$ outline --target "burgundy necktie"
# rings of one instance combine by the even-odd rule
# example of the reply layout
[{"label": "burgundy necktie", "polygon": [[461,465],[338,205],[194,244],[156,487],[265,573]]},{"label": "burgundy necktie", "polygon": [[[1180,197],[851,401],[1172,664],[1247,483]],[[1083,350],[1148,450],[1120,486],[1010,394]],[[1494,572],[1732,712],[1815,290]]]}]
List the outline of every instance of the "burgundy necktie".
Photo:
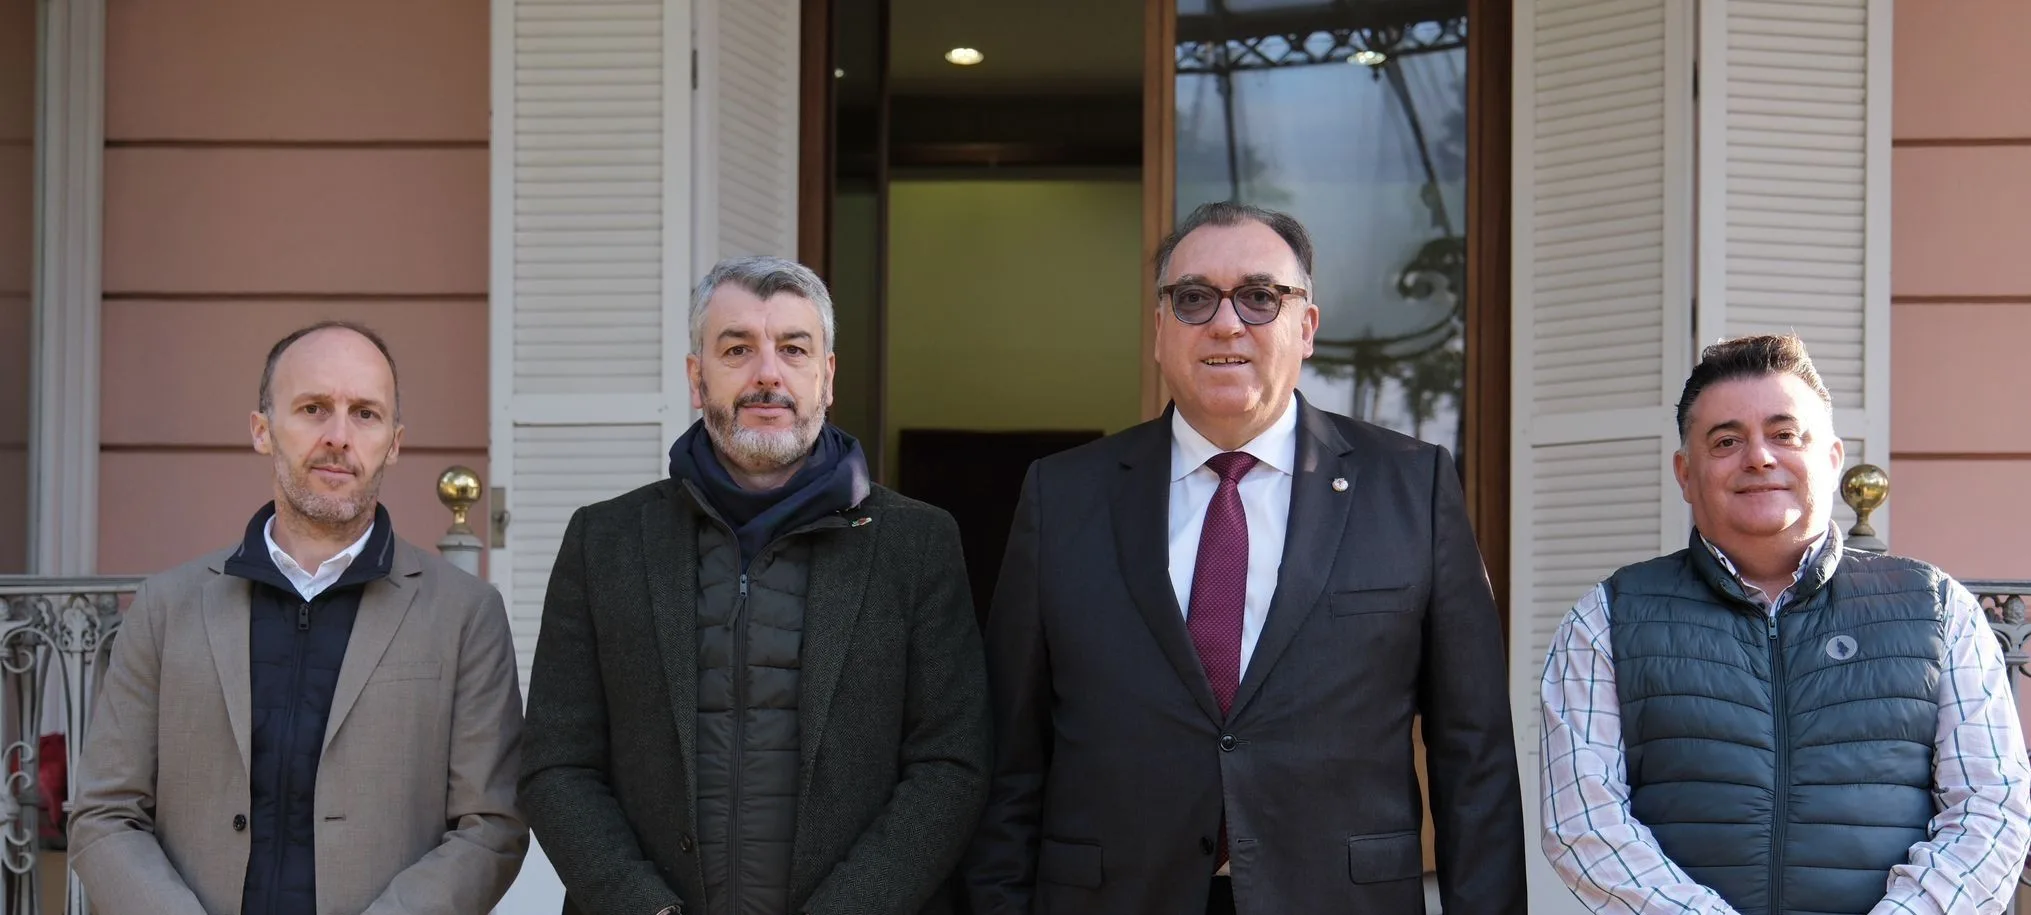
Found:
[{"label": "burgundy necktie", "polygon": [[1238,482],[1257,464],[1257,458],[1243,452],[1223,452],[1205,462],[1220,477],[1219,485],[1206,511],[1193,577],[1187,620],[1189,631],[1223,716],[1228,713],[1238,686],[1249,551],[1245,514],[1238,490]]},{"label": "burgundy necktie", "polygon": [[[1242,452],[1224,452],[1205,462],[1221,479],[1206,512],[1193,577],[1187,621],[1189,630],[1223,717],[1229,713],[1238,685],[1249,553],[1245,512],[1238,491],[1239,481],[1257,464],[1257,458]],[[1228,858],[1227,830],[1223,813],[1215,869],[1225,864]]]}]

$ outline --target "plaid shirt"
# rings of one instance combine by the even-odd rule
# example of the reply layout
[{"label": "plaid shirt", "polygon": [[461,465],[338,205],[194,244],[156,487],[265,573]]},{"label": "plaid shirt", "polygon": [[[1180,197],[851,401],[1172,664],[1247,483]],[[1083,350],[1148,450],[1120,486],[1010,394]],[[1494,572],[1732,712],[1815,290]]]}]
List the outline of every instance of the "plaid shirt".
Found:
[{"label": "plaid shirt", "polygon": [[[1541,785],[1542,846],[1560,876],[1586,906],[1599,913],[1733,915],[1734,911],[1715,891],[1698,884],[1666,857],[1650,830],[1631,815],[1605,589],[1597,585],[1572,609],[1554,635],[1540,688],[1543,721]],[[1957,582],[1950,582],[1946,667],[1939,688],[1934,780],[1937,813],[1929,823],[1929,839],[1911,848],[1906,862],[1891,869],[1885,897],[1870,913],[2001,913],[2008,904],[2031,842],[2031,772],[2000,648],[1972,594]],[[1792,591],[1764,603],[1772,615],[1782,611]],[[1800,568],[1828,544],[1826,536],[1802,559]],[[1709,544],[1726,569],[1740,578],[1732,563]],[[1763,593],[1744,582],[1752,597]]]}]

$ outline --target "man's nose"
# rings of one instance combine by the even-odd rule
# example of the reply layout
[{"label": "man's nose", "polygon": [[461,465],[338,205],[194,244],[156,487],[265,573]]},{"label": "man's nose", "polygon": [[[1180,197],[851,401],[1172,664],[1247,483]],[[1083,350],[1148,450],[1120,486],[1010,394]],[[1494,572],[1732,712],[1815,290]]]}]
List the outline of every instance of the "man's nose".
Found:
[{"label": "man's nose", "polygon": [[1222,297],[1216,305],[1213,316],[1209,319],[1206,326],[1209,332],[1224,336],[1233,336],[1245,331],[1247,325],[1240,318],[1238,307],[1231,295]]},{"label": "man's nose", "polygon": [[323,443],[328,448],[340,450],[348,450],[352,433],[350,414],[334,411],[323,425]]},{"label": "man's nose", "polygon": [[1775,452],[1766,439],[1760,436],[1756,436],[1749,439],[1744,451],[1744,459],[1755,466],[1769,467],[1775,465]]}]

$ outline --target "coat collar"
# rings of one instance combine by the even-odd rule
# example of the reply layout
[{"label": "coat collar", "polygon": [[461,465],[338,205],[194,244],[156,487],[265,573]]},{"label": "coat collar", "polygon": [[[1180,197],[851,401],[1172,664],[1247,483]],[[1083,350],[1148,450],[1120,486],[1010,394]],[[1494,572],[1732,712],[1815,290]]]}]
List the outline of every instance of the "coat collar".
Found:
[{"label": "coat collar", "polygon": [[[420,550],[394,536],[383,510],[376,523],[381,528],[370,540],[366,551],[335,587],[343,586],[356,575],[374,575],[364,582],[360,605],[341,666],[323,743],[327,749],[362,693],[365,684],[393,641],[419,591],[418,582],[426,570]],[[256,557],[243,556],[247,549],[244,543],[239,548],[211,555],[205,566],[214,574],[201,589],[201,615],[243,770],[251,772],[251,582],[267,579],[240,576],[238,562],[255,562]],[[266,565],[268,575],[281,576],[262,550],[257,553],[259,565]],[[284,579],[278,587],[293,588]]]}]

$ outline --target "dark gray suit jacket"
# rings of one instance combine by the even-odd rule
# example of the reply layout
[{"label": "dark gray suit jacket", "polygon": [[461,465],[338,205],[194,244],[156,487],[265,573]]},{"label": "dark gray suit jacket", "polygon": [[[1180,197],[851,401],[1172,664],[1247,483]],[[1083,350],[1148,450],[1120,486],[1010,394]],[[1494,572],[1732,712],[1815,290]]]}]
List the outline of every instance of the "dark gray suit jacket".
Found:
[{"label": "dark gray suit jacket", "polygon": [[[967,845],[985,796],[991,737],[980,645],[955,522],[943,511],[879,488],[851,512],[821,521],[811,543],[799,703],[801,740],[798,807],[790,880],[798,912],[895,914],[944,910],[934,899]],[[519,797],[527,818],[567,889],[566,913],[652,915],[667,904],[700,905],[704,880],[696,837],[698,512],[688,490],[668,479],[573,514],[553,570],[531,680]]]},{"label": "dark gray suit jacket", "polygon": [[1242,913],[1422,912],[1419,788],[1413,764],[1412,716],[1423,713],[1443,904],[1448,915],[1525,912],[1524,846],[1500,625],[1452,461],[1442,449],[1300,403],[1298,464],[1279,581],[1263,631],[1224,723],[1187,631],[1166,566],[1171,447],[1170,416],[1038,462],[1028,473],[988,626],[989,671],[998,740],[994,786],[966,872],[975,915],[1195,915],[1204,912],[1223,809],[1229,830],[1234,890]]}]

